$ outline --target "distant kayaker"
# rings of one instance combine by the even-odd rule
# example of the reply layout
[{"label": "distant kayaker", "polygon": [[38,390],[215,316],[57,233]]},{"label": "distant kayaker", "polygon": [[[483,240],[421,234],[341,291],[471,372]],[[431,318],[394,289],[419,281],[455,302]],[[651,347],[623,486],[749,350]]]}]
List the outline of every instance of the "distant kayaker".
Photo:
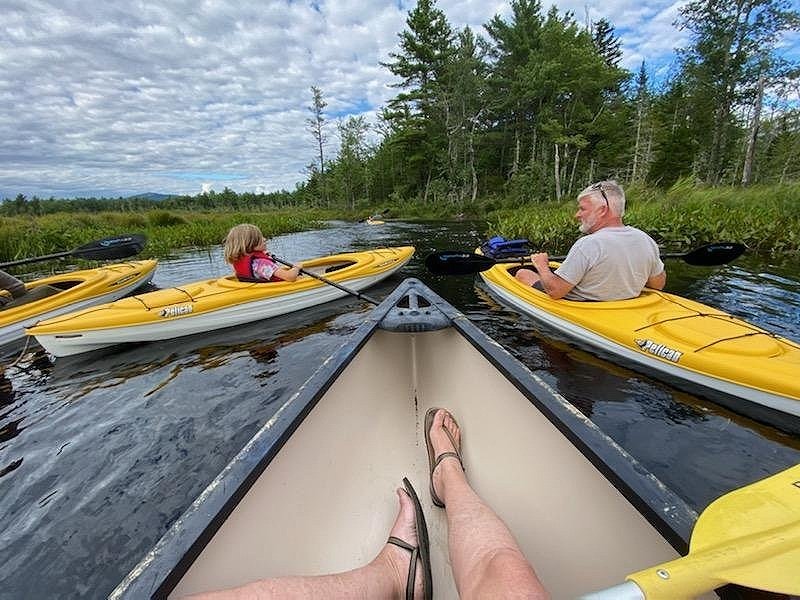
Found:
[{"label": "distant kayaker", "polygon": [[298,277],[302,265],[296,265],[291,268],[285,268],[276,263],[266,251],[266,240],[258,227],[251,224],[239,224],[230,229],[224,241],[224,259],[233,266],[235,273],[240,281],[283,281],[294,282]]},{"label": "distant kayaker", "polygon": [[554,299],[605,301],[627,299],[637,297],[645,287],[662,290],[666,282],[666,274],[656,242],[644,232],[633,227],[624,225],[625,193],[616,181],[606,180],[587,187],[578,196],[578,209],[574,216],[580,222],[579,231],[585,235],[576,241],[559,267],[553,273],[548,267],[548,253],[533,253],[530,258],[536,271],[524,268],[517,271],[516,279],[544,292]]}]

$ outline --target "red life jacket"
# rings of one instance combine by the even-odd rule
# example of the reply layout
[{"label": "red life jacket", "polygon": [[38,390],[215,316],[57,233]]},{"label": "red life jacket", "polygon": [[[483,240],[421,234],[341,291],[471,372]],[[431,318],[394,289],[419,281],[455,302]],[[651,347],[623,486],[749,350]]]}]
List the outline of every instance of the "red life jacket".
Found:
[{"label": "red life jacket", "polygon": [[[267,259],[272,261],[272,258],[267,254],[261,251],[256,251],[249,254],[245,254],[233,263],[233,267],[237,278],[241,281],[266,281],[263,279],[259,278],[254,275],[252,265],[254,259]],[[281,280],[273,275],[268,281],[276,282]]]}]

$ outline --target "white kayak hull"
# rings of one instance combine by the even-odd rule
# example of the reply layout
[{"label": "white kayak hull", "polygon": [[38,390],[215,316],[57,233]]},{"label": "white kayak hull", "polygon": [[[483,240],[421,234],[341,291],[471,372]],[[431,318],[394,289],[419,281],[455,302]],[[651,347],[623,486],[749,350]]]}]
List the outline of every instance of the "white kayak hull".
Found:
[{"label": "white kayak hull", "polygon": [[[404,247],[343,254],[311,260],[311,264],[320,263],[321,273],[315,273],[315,267],[309,267],[308,272],[330,279],[332,285],[305,274],[295,282],[241,282],[228,278],[192,283],[135,297],[124,302],[108,304],[86,314],[74,313],[54,321],[39,324],[28,331],[49,352],[57,357],[69,356],[121,344],[166,340],[244,324],[297,311],[357,293],[386,279],[404,266],[413,254],[413,247]],[[323,267],[331,265],[338,267],[329,273]]]},{"label": "white kayak hull", "polygon": [[[25,337],[25,330],[37,322],[87,308],[93,306],[114,301],[149,283],[155,273],[156,261],[131,261],[133,262],[107,265],[93,269],[49,277],[41,280],[56,283],[61,279],[65,280],[80,277],[81,283],[45,300],[49,305],[61,295],[66,297],[63,303],[48,309],[42,310],[24,318],[0,327],[0,346]],[[84,296],[81,292],[83,286],[94,288]],[[109,281],[95,284],[94,279],[108,279]],[[40,302],[30,304],[31,308],[44,302]],[[30,307],[23,304],[22,309]],[[122,282],[115,285],[115,281]],[[97,272],[96,276],[91,274]]]},{"label": "white kayak hull", "polygon": [[[221,309],[210,313],[200,314],[172,322],[168,329],[163,322],[95,330],[87,332],[70,334],[38,334],[35,339],[48,351],[58,358],[92,351],[120,344],[159,341],[211,331],[273,317],[304,309],[347,296],[347,293],[331,286],[327,286],[306,292],[299,292],[290,296],[274,297]],[[348,282],[348,286],[355,291],[361,291],[379,282],[385,277],[374,277]]]}]

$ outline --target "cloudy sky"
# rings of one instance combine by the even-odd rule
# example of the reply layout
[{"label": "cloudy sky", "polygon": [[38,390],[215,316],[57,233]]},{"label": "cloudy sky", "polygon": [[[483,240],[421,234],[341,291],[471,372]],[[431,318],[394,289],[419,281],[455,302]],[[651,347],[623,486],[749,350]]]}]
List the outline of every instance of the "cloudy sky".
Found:
[{"label": "cloudy sky", "polygon": [[[21,192],[29,197],[124,196],[147,192],[195,194],[205,189],[221,190],[226,186],[238,192],[293,189],[315,156],[314,142],[306,128],[312,84],[323,90],[329,121],[362,113],[369,117],[397,92],[387,69],[379,65],[395,47],[414,0],[130,0],[0,0],[3,16],[0,27],[0,198],[12,198]],[[580,22],[608,17],[623,42],[623,65],[634,71],[644,58],[655,69],[668,70],[676,47],[685,44],[684,34],[672,27],[682,0],[557,0],[560,11],[572,10]],[[509,2],[497,0],[438,0],[454,29],[469,25],[478,33],[494,14],[508,15]],[[336,148],[331,126],[331,153]]]}]

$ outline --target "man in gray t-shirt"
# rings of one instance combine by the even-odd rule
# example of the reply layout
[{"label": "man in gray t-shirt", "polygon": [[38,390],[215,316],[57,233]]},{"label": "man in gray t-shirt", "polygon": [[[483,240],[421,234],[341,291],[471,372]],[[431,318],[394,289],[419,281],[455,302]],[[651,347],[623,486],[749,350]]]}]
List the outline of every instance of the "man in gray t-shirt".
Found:
[{"label": "man in gray t-shirt", "polygon": [[585,188],[578,196],[578,209],[575,216],[580,222],[580,231],[586,235],[577,240],[555,273],[549,270],[547,253],[532,254],[530,259],[537,271],[523,269],[517,270],[516,279],[543,291],[555,299],[607,301],[637,297],[644,288],[663,289],[666,282],[666,275],[655,240],[642,231],[622,223],[626,199],[622,189],[615,181],[604,181]]}]

